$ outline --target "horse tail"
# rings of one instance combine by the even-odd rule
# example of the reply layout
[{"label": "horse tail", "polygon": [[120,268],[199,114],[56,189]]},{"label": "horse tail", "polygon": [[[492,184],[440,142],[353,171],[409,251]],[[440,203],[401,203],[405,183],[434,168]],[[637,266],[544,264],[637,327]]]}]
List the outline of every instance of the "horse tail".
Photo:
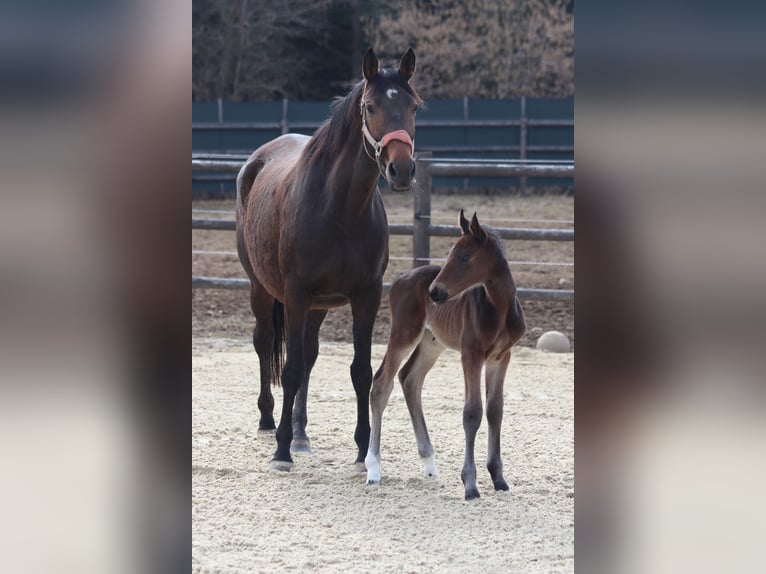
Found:
[{"label": "horse tail", "polygon": [[270,368],[271,368],[272,382],[274,386],[280,386],[281,382],[281,374],[284,362],[284,345],[285,335],[284,304],[275,299],[273,304],[272,313],[272,322],[274,333],[274,340],[273,344]]},{"label": "horse tail", "polygon": [[264,159],[255,157],[256,151],[243,165],[238,173],[236,181],[237,197],[237,213],[241,212],[245,207],[247,198],[252,188],[253,183],[258,174],[265,164]]}]

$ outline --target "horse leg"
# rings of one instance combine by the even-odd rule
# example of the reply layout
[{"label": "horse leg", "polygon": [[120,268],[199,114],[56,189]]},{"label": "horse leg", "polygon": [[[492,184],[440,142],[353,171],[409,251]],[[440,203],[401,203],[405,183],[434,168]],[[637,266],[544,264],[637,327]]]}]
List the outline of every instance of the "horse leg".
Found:
[{"label": "horse leg", "polygon": [[316,310],[309,313],[306,328],[304,344],[304,358],[306,373],[303,381],[297,392],[292,417],[293,438],[291,444],[291,452],[311,453],[310,442],[305,430],[307,423],[307,395],[310,375],[317,358],[319,346],[318,334],[320,326],[327,314],[327,310]]},{"label": "horse leg", "polygon": [[503,393],[505,376],[510,359],[510,350],[497,360],[491,360],[487,362],[485,379],[486,387],[486,405],[488,425],[488,444],[487,467],[493,481],[495,490],[510,490],[503,476],[503,466],[501,458],[500,439],[503,412],[504,398]]},{"label": "horse leg", "polygon": [[353,324],[354,357],[350,370],[352,380],[357,399],[357,421],[354,438],[358,448],[358,454],[356,460],[357,469],[363,472],[365,458],[368,450],[370,433],[369,418],[369,397],[372,380],[371,351],[372,333],[377,312],[379,308],[383,283],[379,283],[351,301]]},{"label": "horse leg", "polygon": [[306,375],[305,355],[304,350],[305,335],[308,311],[308,300],[304,291],[297,286],[291,285],[289,281],[285,285],[285,298],[284,307],[286,330],[286,358],[282,373],[281,379],[283,390],[283,402],[280,421],[276,431],[277,449],[270,465],[270,470],[289,471],[292,467],[292,458],[290,452],[290,446],[292,439],[292,416],[296,394]]},{"label": "horse leg", "polygon": [[435,465],[434,452],[427,429],[422,408],[422,388],[426,375],[434,365],[444,348],[436,339],[430,331],[426,330],[414,352],[399,373],[400,381],[410,415],[418,446],[418,452],[424,465],[424,472],[426,477],[431,478],[436,477],[438,473]]},{"label": "horse leg", "polygon": [[274,400],[271,390],[273,351],[275,333],[272,316],[274,300],[255,280],[251,278],[251,308],[256,320],[256,324],[253,331],[253,345],[259,358],[260,370],[260,393],[258,399],[258,407],[260,412],[259,431],[273,431],[276,427],[273,416]]},{"label": "horse leg", "polygon": [[382,416],[392,390],[394,378],[402,361],[412,350],[416,346],[417,337],[407,340],[400,335],[408,330],[399,331],[395,318],[392,322],[391,332],[386,352],[381,365],[374,377],[370,394],[370,403],[372,418],[369,446],[365,460],[367,471],[367,484],[372,485],[380,482],[380,444],[382,420]]},{"label": "horse leg", "polygon": [[464,463],[461,476],[465,489],[465,500],[480,498],[476,482],[476,468],[474,460],[474,449],[476,435],[480,425],[483,413],[481,398],[481,383],[480,379],[483,360],[481,354],[464,349],[461,354],[465,383],[465,403],[463,413],[463,423],[466,442]]}]

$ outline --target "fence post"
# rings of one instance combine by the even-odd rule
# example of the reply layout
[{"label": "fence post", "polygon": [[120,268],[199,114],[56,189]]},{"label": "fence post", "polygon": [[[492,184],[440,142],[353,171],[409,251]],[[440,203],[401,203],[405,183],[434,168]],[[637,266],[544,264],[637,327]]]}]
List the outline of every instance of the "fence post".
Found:
[{"label": "fence post", "polygon": [[[523,160],[527,160],[527,145],[528,141],[526,107],[526,97],[521,95],[521,103],[519,141],[519,159]],[[526,176],[520,176],[519,185],[521,193],[524,194],[527,188],[528,180]]]},{"label": "fence post", "polygon": [[[217,117],[219,126],[223,127],[223,102],[222,97],[217,97]],[[223,148],[224,135],[219,130],[217,139],[219,143],[219,147]],[[225,192],[225,182],[221,181],[219,184],[219,194],[223,195]]]},{"label": "fence post", "polygon": [[288,109],[288,98],[283,98],[281,126],[281,135],[287,134],[289,130],[288,127],[288,121],[287,117]]},{"label": "fence post", "polygon": [[[466,121],[469,119],[469,100],[468,96],[463,96],[463,120]],[[466,177],[463,181],[463,190],[466,194],[468,191],[468,178]],[[464,144],[468,145],[469,141],[469,137],[464,137],[463,142]],[[467,130],[463,127],[464,135]]]},{"label": "fence post", "polygon": [[430,264],[430,236],[431,214],[431,190],[432,186],[430,168],[430,161],[432,157],[432,152],[418,152],[416,159],[416,183],[414,187],[413,204],[413,267]]}]

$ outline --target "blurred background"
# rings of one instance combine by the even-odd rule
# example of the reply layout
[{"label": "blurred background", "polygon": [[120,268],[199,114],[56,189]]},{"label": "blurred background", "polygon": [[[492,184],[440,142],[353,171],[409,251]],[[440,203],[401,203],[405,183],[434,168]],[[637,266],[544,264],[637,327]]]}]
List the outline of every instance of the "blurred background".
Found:
[{"label": "blurred background", "polygon": [[410,45],[417,53],[418,90],[430,100],[468,96],[476,98],[503,98],[517,96],[566,97],[574,95],[573,38],[574,34],[573,1],[563,0],[492,1],[488,0],[433,1],[429,0],[323,0],[282,2],[275,0],[196,0],[192,3],[193,21],[193,71],[192,96],[195,101],[212,101],[218,98],[233,101],[273,100],[277,99],[312,100],[329,99],[345,92],[353,81],[361,78],[362,55],[372,45],[378,56],[387,60],[400,58]]}]

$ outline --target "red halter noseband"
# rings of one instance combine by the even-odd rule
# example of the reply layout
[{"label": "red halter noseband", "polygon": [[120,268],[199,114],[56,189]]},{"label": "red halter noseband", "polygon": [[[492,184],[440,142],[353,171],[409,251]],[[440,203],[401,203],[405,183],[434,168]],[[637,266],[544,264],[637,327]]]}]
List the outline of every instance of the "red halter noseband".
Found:
[{"label": "red halter noseband", "polygon": [[393,141],[398,141],[410,146],[410,153],[414,154],[414,141],[410,136],[406,130],[398,130],[387,133],[378,141],[373,137],[368,128],[366,122],[366,115],[364,107],[364,100],[360,104],[363,123],[362,132],[366,141],[372,146],[375,154],[374,158],[370,155],[363,143],[364,148],[370,158],[374,160],[378,166],[381,173],[385,178],[384,170],[381,168],[379,159],[384,149]]}]

